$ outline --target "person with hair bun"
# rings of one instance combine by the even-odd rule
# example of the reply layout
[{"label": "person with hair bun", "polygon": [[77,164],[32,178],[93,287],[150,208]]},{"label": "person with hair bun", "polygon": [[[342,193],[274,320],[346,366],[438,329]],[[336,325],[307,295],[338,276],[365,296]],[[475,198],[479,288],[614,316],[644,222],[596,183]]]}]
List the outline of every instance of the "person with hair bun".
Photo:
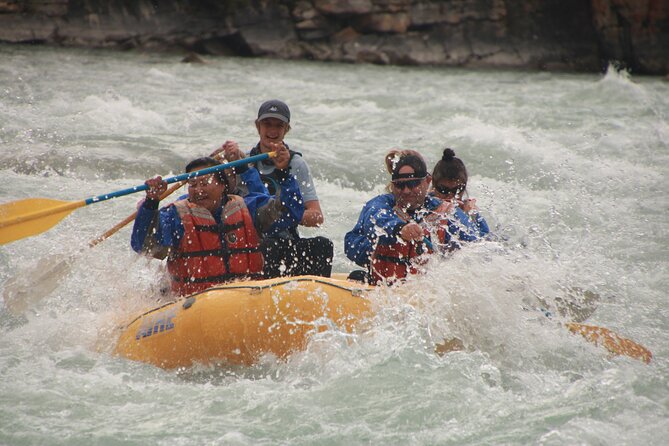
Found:
[{"label": "person with hair bun", "polygon": [[438,161],[433,170],[432,179],[433,188],[432,195],[444,201],[453,203],[457,205],[454,209],[454,216],[460,226],[460,231],[464,232],[464,238],[482,238],[489,234],[489,227],[486,221],[480,214],[474,198],[469,198],[467,192],[468,175],[466,167],[462,160],[456,157],[453,149],[447,147],[443,152],[442,158]]},{"label": "person with hair bun", "polygon": [[428,195],[431,181],[424,159],[418,152],[411,150],[392,150],[386,155],[385,162],[392,179],[388,189],[390,193],[377,196],[365,204],[356,225],[345,237],[345,252],[348,258],[368,270],[353,272],[350,278],[375,283],[382,282],[391,283],[408,275],[417,273],[429,254],[438,247],[447,250],[453,249],[452,234],[458,234],[458,228],[447,217],[454,205],[432,196]]}]

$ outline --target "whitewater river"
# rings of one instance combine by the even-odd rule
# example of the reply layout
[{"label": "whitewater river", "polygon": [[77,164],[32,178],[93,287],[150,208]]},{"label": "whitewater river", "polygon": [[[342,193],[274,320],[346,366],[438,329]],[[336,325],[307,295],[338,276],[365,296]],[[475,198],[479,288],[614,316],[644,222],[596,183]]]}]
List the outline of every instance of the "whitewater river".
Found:
[{"label": "whitewater river", "polygon": [[[320,232],[334,239],[337,273],[354,269],[343,255],[343,235],[352,228],[364,202],[382,191],[387,178],[382,165],[386,151],[394,147],[419,149],[432,167],[445,147],[452,147],[470,169],[470,190],[498,237],[431,264],[426,275],[411,279],[401,294],[383,289],[374,298],[379,310],[367,331],[351,338],[331,331],[315,335],[307,350],[282,362],[269,357],[253,368],[200,367],[169,372],[111,356],[116,324],[138,309],[152,304],[160,263],[136,256],[130,249],[128,226],[92,250],[86,244],[134,211],[139,194],[81,208],[43,234],[0,246],[0,292],[23,284],[45,287],[42,273],[51,271],[52,290],[21,296],[34,302],[15,314],[0,302],[0,444],[98,445],[309,444],[533,444],[556,445],[666,444],[669,433],[669,216],[669,82],[610,71],[605,74],[567,74],[362,66],[229,58],[210,59],[208,65],[182,65],[178,56],[0,45],[0,204],[32,196],[74,201],[136,185],[156,174],[180,174],[188,160],[208,153],[229,138],[249,149],[256,141],[254,119],[260,102],[276,96],[290,104],[294,121],[287,142],[304,155],[312,168],[326,221]],[[655,355],[650,365],[625,357],[616,357],[562,328],[558,307],[566,300],[595,310],[585,322],[609,328],[648,347]],[[434,343],[450,335],[462,338],[467,350],[442,356],[434,354]],[[73,260],[68,268],[52,271],[60,253]],[[534,307],[554,312],[550,319]]]}]

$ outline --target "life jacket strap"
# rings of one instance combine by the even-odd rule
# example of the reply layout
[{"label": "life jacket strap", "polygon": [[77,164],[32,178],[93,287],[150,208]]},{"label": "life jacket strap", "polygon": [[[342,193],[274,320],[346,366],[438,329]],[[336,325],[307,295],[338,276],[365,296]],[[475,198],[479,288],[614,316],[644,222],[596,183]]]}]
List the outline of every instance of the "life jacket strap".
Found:
[{"label": "life jacket strap", "polygon": [[379,261],[384,261],[396,264],[404,265],[409,266],[411,262],[410,263],[410,259],[406,258],[401,258],[397,257],[378,254],[374,255],[374,260]]},{"label": "life jacket strap", "polygon": [[260,247],[244,247],[240,248],[228,248],[228,252],[231,254],[240,253],[252,253],[261,252]]}]

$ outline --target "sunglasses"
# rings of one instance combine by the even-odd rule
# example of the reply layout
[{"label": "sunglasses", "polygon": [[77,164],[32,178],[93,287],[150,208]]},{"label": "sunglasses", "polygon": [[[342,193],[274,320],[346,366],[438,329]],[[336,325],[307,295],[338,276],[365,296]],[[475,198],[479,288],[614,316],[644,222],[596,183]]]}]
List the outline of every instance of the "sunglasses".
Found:
[{"label": "sunglasses", "polygon": [[419,186],[425,179],[425,177],[421,177],[423,178],[411,179],[413,180],[393,181],[392,183],[396,188],[400,190],[404,190],[406,188],[413,189]]},{"label": "sunglasses", "polygon": [[437,190],[440,194],[447,195],[458,195],[462,193],[465,187],[461,185],[453,188],[451,188],[444,186],[439,185],[435,185],[435,190]]}]

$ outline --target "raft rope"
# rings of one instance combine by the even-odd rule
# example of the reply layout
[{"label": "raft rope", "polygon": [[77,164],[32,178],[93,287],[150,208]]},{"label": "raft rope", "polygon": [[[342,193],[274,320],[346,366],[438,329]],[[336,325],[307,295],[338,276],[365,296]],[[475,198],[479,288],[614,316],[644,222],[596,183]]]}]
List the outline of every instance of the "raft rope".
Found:
[{"label": "raft rope", "polygon": [[350,291],[353,297],[358,297],[362,298],[362,293],[366,290],[359,288],[353,288],[319,279],[313,278],[296,278],[287,278],[282,281],[266,285],[227,285],[215,286],[188,296],[182,297],[174,301],[166,303],[158,307],[152,309],[138,316],[127,324],[118,327],[119,330],[124,330],[138,320],[146,316],[183,300],[185,309],[190,308],[195,302],[198,295],[215,290],[223,290],[250,289],[255,291],[255,294],[259,294],[262,290],[291,282],[313,282],[326,285],[343,290]]}]

